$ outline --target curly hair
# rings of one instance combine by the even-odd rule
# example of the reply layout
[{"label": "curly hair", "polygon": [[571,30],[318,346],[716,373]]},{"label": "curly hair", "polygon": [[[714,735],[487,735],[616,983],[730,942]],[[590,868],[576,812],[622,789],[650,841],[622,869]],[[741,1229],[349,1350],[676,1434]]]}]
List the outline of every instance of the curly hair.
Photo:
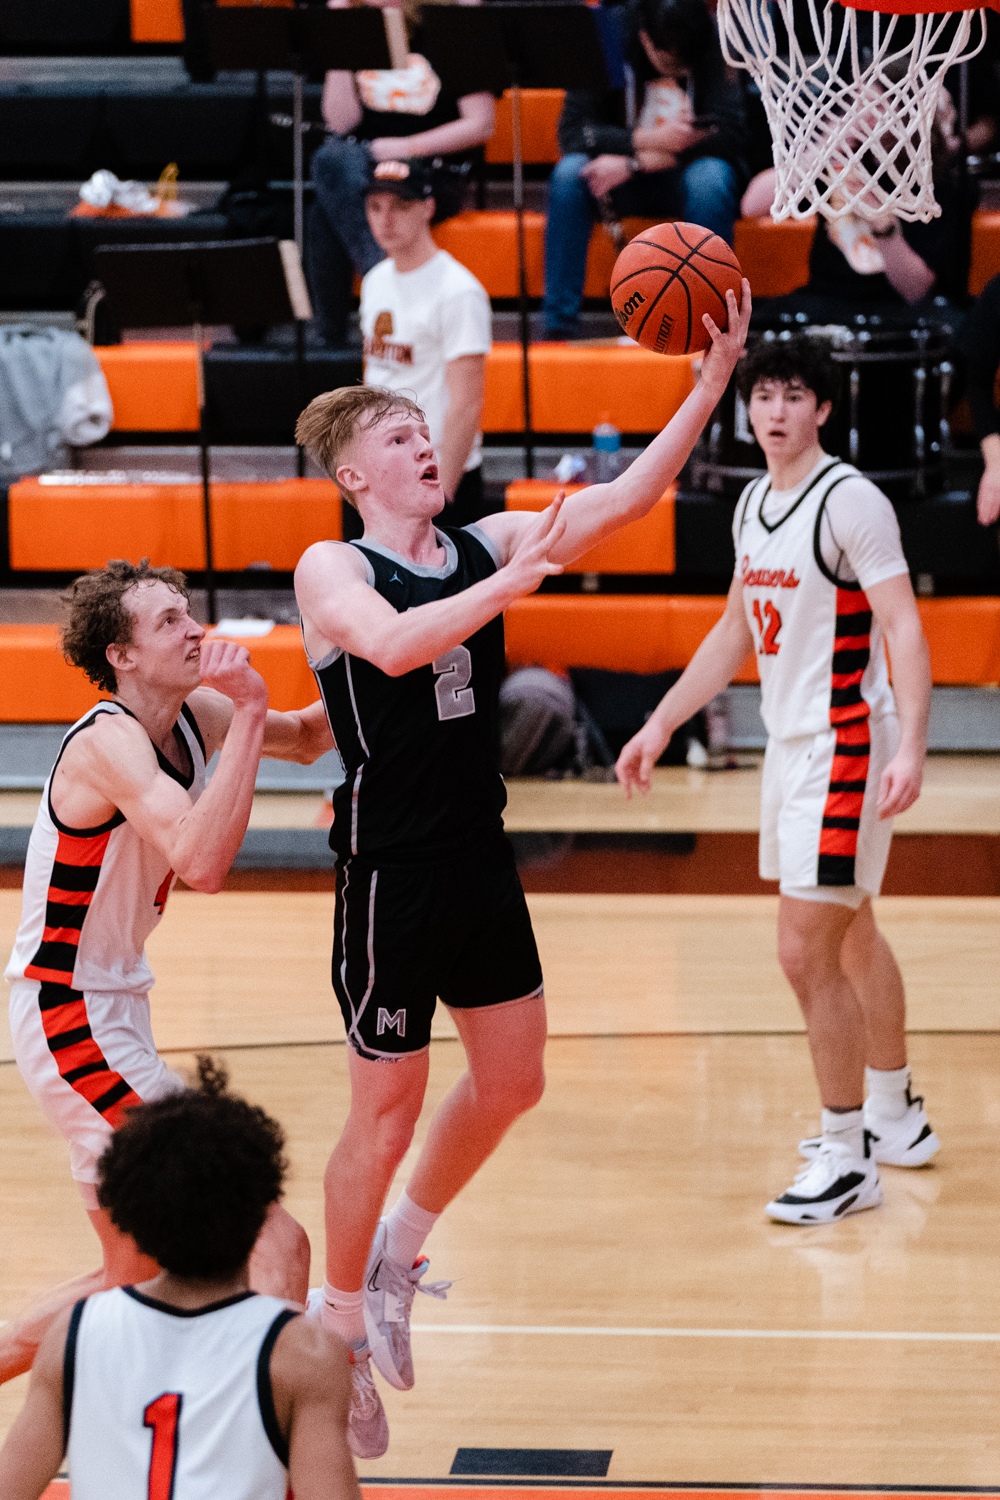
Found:
[{"label": "curly hair", "polygon": [[762,337],[749,344],[737,367],[736,382],[740,396],[748,405],[754,388],[759,382],[774,381],[789,384],[796,379],[815,394],[818,406],[829,400],[835,409],[840,393],[840,372],[824,344],[804,334],[793,334],[788,337]]},{"label": "curly hair", "polygon": [[198,1056],[198,1086],[130,1109],[99,1160],[97,1200],[119,1230],[132,1237],[141,1252],[155,1259],[160,1266],[178,1276],[216,1278],[236,1271],[246,1262],[272,1205],[280,1200],[286,1167],[282,1127],[259,1107],[227,1092],[228,1074],[209,1057]]},{"label": "curly hair", "polygon": [[112,560],[102,569],[85,574],[75,580],[62,602],[69,606],[69,616],[61,631],[61,649],[66,660],[83,670],[89,679],[102,690],[112,693],[117,689],[116,675],[106,655],[108,645],[126,646],[131,643],[134,617],[124,602],[124,597],[130,589],[141,583],[159,581],[188,600],[190,593],[184,573],[168,566],[152,567],[144,557],[137,566],[125,560]]},{"label": "curly hair", "polygon": [[[351,386],[338,388],[315,397],[299,416],[295,431],[295,439],[336,483],[337,464],[357,431],[370,430],[394,412],[406,412],[424,422],[424,412],[415,401],[400,393],[379,387]],[[356,509],[356,500],[353,494],[337,484],[342,496]]]}]

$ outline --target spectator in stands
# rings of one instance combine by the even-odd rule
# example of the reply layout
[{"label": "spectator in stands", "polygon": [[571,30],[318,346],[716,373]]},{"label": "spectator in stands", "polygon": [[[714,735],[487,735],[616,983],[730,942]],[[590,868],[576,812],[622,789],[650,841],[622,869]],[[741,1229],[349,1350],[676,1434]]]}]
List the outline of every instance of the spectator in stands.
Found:
[{"label": "spectator in stands", "polygon": [[[440,521],[447,526],[464,526],[485,514],[481,473],[481,421],[486,358],[491,346],[491,306],[485,289],[467,269],[435,244],[429,229],[435,215],[435,186],[444,168],[434,172],[421,160],[374,163],[366,201],[367,219],[374,239],[386,257],[363,277],[361,292],[361,326],[364,343],[365,384],[404,392],[415,398],[426,415],[446,502]],[[344,506],[345,540],[362,534],[360,519],[353,507]]]},{"label": "spectator in stands", "polygon": [[[441,157],[453,163],[466,160],[491,137],[494,127],[494,98],[488,91],[457,97],[445,90],[425,52],[414,0],[404,0],[403,15],[408,24],[409,50],[406,68],[327,73],[322,108],[330,135],[311,160],[315,199],[307,234],[307,270],[317,333],[326,343],[342,343],[346,338],[353,272],[363,276],[384,258],[365,215],[365,198],[372,162],[419,157]],[[452,204],[437,203],[439,220],[460,209],[463,191]],[[384,9],[397,9],[399,0],[366,0]]]},{"label": "spectator in stands", "polygon": [[1000,519],[1000,416],[996,401],[996,383],[1000,360],[1000,274],[991,279],[969,311],[962,341],[962,349],[966,362],[966,390],[985,466],[978,490],[977,514],[981,524],[989,525]]},{"label": "spectator in stands", "polygon": [[[928,223],[905,223],[889,213],[871,221],[851,212],[831,221],[819,215],[810,254],[808,286],[783,297],[755,300],[754,325],[766,324],[785,312],[819,322],[843,322],[859,314],[894,319],[917,316],[958,327],[967,293],[972,217],[977,195],[976,186],[955,171],[947,134],[940,121],[933,129],[934,189],[942,214]],[[740,204],[746,218],[769,213],[774,196],[774,172],[770,169],[753,178]]]},{"label": "spectator in stands", "polygon": [[572,337],[577,331],[591,228],[599,216],[613,221],[631,215],[658,218],[675,217],[709,227],[731,243],[740,193],[746,181],[743,110],[740,87],[725,69],[715,22],[703,0],[630,0],[624,22],[624,56],[635,78],[635,120],[628,87],[598,92],[569,91],[558,129],[562,156],[550,179],[545,254],[545,323],[549,338]]}]

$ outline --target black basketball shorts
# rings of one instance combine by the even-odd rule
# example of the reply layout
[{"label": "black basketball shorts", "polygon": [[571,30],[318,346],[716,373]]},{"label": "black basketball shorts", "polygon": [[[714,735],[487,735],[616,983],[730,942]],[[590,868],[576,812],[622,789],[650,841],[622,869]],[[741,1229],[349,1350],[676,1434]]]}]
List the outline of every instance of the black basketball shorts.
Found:
[{"label": "black basketball shorts", "polygon": [[332,978],[350,1042],[362,1057],[373,1060],[394,1060],[426,1049],[437,998],[455,1009],[491,1006],[543,993],[542,976],[536,944],[511,845],[501,833],[447,861],[415,865],[380,865],[355,856],[340,864],[336,894]]}]

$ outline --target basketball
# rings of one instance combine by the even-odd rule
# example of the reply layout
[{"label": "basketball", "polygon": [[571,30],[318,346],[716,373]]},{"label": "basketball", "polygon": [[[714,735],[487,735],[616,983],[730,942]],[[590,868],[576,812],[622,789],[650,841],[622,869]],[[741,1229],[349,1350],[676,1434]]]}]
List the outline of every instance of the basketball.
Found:
[{"label": "basketball", "polygon": [[613,311],[624,332],[642,346],[657,353],[677,355],[706,348],[711,340],[701,318],[707,311],[723,331],[728,323],[726,289],[733,289],[739,303],[743,271],[733,251],[722,238],[702,226],[683,222],[668,222],[642,232],[620,251],[611,276],[611,299]]}]

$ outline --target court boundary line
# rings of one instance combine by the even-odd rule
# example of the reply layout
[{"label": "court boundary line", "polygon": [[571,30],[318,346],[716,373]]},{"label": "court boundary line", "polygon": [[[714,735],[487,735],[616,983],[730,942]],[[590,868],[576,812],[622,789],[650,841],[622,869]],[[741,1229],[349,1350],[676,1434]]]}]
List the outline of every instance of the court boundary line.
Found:
[{"label": "court boundary line", "polygon": [[549,1325],[431,1324],[412,1324],[412,1332],[482,1336],[503,1335],[551,1337],[556,1336],[720,1339],[807,1340],[835,1341],[975,1343],[1000,1345],[1000,1332],[907,1331],[815,1329],[742,1329]]},{"label": "court boundary line", "polygon": [[417,1478],[392,1479],[387,1477],[358,1475],[361,1486],[456,1487],[468,1487],[507,1490],[512,1489],[581,1490],[701,1492],[723,1495],[733,1493],[815,1494],[826,1495],[852,1494],[953,1495],[1000,1495],[1000,1487],[968,1485],[964,1486],[885,1484],[840,1484],[761,1482],[643,1481],[564,1479],[556,1477],[523,1478],[498,1476],[447,1476],[435,1479]]}]

